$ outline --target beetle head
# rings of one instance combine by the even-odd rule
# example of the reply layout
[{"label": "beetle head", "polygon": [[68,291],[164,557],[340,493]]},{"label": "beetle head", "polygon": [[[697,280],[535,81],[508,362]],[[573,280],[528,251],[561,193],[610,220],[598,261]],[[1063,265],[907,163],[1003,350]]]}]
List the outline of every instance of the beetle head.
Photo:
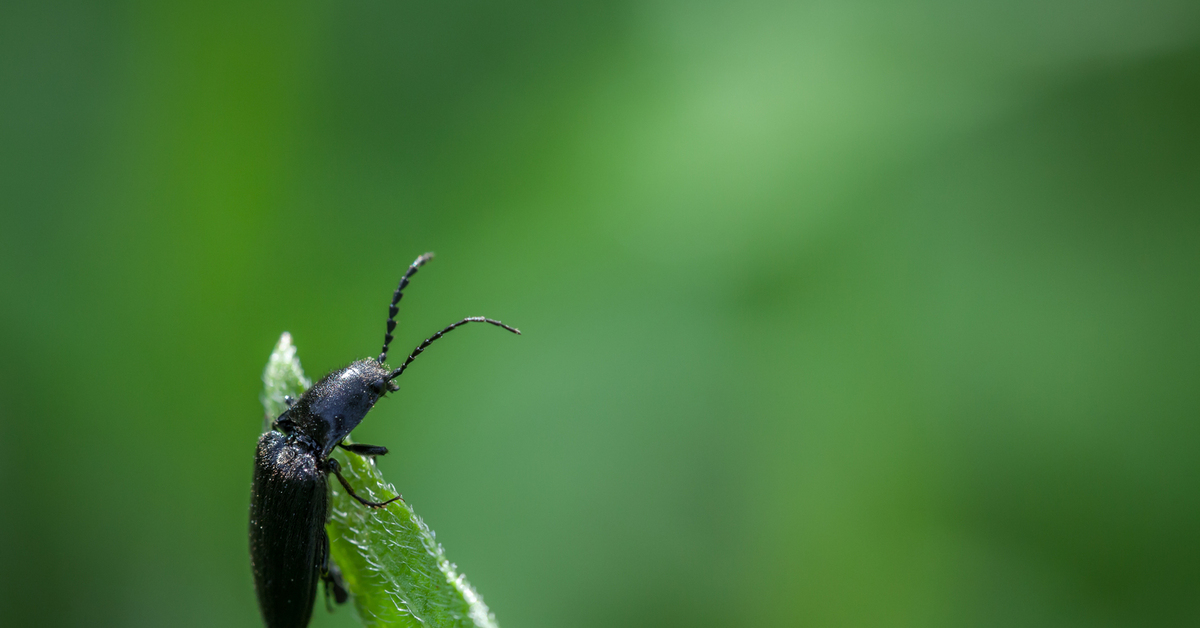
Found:
[{"label": "beetle head", "polygon": [[381,396],[389,392],[398,390],[398,384],[388,379],[391,372],[374,359],[369,358],[357,361],[344,368],[331,372],[309,389],[285,414],[278,423],[286,433],[297,433],[308,438],[321,449],[321,456],[325,456],[361,422]]}]

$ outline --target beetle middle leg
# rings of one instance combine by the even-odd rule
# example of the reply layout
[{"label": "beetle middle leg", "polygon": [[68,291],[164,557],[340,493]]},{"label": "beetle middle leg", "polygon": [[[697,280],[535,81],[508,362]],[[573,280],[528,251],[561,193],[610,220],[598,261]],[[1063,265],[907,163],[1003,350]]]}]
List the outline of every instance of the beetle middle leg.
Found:
[{"label": "beetle middle leg", "polygon": [[340,465],[336,459],[330,458],[326,462],[327,469],[335,474],[340,482],[345,488],[350,496],[366,506],[374,508],[381,508],[397,500],[402,500],[402,494],[383,502],[373,502],[365,499],[357,495],[341,472]]},{"label": "beetle middle leg", "polygon": [[388,453],[388,449],[383,446],[378,446],[362,444],[345,444],[339,443],[339,447],[363,457],[384,455]]}]

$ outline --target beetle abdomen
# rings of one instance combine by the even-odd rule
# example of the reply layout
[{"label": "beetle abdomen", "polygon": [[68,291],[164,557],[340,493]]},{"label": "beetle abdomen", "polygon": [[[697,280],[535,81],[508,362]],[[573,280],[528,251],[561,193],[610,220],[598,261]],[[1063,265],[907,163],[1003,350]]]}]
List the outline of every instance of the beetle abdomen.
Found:
[{"label": "beetle abdomen", "polygon": [[327,513],[327,492],[325,475],[313,453],[308,448],[288,440],[283,434],[274,431],[263,434],[258,443],[251,497],[250,534],[251,561],[260,608],[268,628],[304,628],[311,617],[316,588],[324,563],[324,525]]}]

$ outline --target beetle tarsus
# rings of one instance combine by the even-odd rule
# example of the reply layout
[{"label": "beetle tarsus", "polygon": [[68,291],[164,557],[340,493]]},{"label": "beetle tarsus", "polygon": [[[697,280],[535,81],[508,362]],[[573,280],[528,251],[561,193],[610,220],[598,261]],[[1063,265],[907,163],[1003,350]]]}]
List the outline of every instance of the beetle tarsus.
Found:
[{"label": "beetle tarsus", "polygon": [[325,599],[327,611],[332,613],[334,609],[330,602],[331,593],[335,603],[339,605],[343,604],[348,600],[349,594],[339,569],[330,561],[325,572],[321,576],[324,586]]},{"label": "beetle tarsus", "polygon": [[339,481],[345,488],[349,495],[364,505],[373,508],[381,508],[397,500],[402,500],[402,494],[383,502],[374,502],[358,496],[342,474],[338,463],[335,459],[331,458],[327,461],[328,469],[335,474]]}]

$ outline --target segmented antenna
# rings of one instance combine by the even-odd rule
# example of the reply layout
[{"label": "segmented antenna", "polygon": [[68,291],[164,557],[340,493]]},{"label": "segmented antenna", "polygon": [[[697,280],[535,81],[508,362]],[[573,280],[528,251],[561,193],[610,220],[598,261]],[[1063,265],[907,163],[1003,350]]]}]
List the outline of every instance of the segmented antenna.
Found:
[{"label": "segmented antenna", "polygon": [[427,347],[447,333],[460,326],[470,323],[478,322],[491,324],[505,329],[520,336],[520,331],[499,321],[482,317],[469,317],[448,326],[423,342],[411,353],[403,364],[392,372],[387,379],[389,381],[399,376],[415,358],[421,354]]},{"label": "segmented antenna", "polygon": [[389,346],[393,338],[392,333],[396,326],[395,317],[398,312],[398,304],[402,297],[402,293],[413,275],[417,273],[418,269],[434,257],[433,252],[427,252],[416,259],[410,266],[400,281],[394,293],[389,309],[389,313],[386,325],[385,341],[377,361],[382,365],[386,360]]}]

